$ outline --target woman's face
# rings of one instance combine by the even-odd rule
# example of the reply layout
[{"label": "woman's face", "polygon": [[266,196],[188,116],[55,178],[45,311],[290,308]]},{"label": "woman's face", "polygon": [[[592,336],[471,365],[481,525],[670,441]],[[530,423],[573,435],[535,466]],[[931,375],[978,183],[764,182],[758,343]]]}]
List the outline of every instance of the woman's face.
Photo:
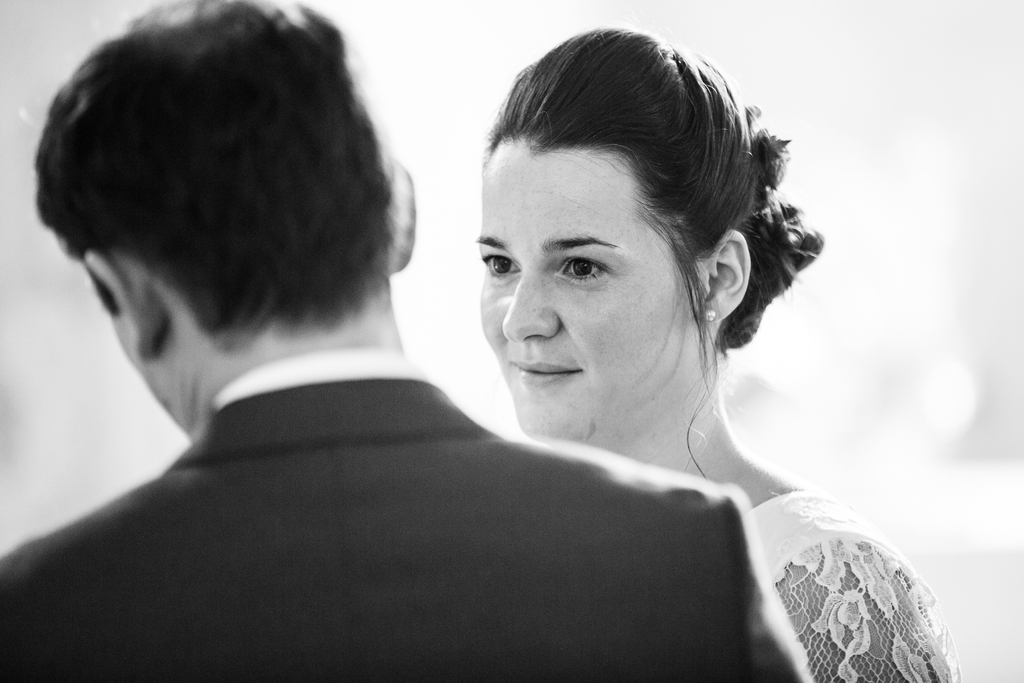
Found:
[{"label": "woman's face", "polygon": [[508,143],[498,148],[484,170],[482,232],[479,243],[486,270],[481,302],[483,327],[510,389],[521,426],[529,436],[585,442],[630,455],[636,443],[665,429],[686,430],[691,389],[701,383],[698,339],[677,267],[666,242],[638,216],[637,186],[628,167],[610,154],[585,150],[533,154],[525,147]]}]

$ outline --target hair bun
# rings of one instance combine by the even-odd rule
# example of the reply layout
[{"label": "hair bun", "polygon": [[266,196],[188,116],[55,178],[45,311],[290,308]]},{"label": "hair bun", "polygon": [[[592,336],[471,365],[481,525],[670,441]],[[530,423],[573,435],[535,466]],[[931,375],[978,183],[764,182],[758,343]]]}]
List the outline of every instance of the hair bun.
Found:
[{"label": "hair bun", "polygon": [[823,247],[823,238],[818,232],[804,225],[801,210],[789,203],[775,190],[768,190],[765,205],[751,216],[747,224],[759,239],[759,246],[768,247],[769,251],[777,256],[784,268],[789,277],[782,283],[783,289],[789,286],[796,273],[809,265],[820,253]]},{"label": "hair bun", "polygon": [[761,171],[760,185],[773,190],[778,188],[784,177],[785,171],[789,158],[787,147],[790,141],[781,139],[762,130],[757,133],[753,142],[757,165]]},{"label": "hair bun", "polygon": [[[757,330],[767,306],[790,287],[799,272],[811,264],[823,250],[824,240],[820,233],[804,225],[800,209],[784,200],[776,189],[783,178],[789,155],[787,149],[788,141],[780,139],[759,128],[752,139],[752,151],[756,172],[755,210],[744,223],[741,230],[747,240],[751,258],[751,272],[746,295],[740,305],[726,320],[719,332],[719,344],[722,349],[740,348],[750,342]],[[755,108],[749,108],[748,117],[753,123],[759,113]]]},{"label": "hair bun", "polygon": [[758,120],[762,114],[757,106],[747,106],[746,115],[748,127],[751,132],[751,150],[758,173],[758,187],[761,191],[756,199],[759,207],[764,201],[764,188],[772,190],[777,189],[784,177],[786,165],[789,160],[789,153],[787,147],[790,141],[781,139],[771,134],[759,125]]}]

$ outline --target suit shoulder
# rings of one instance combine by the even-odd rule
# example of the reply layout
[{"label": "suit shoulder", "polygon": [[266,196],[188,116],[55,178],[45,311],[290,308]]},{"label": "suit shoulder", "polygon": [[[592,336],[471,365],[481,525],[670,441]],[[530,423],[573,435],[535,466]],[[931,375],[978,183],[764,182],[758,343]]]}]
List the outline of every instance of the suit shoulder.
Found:
[{"label": "suit shoulder", "polygon": [[579,490],[614,491],[621,495],[682,509],[692,513],[701,512],[723,514],[741,523],[742,514],[750,509],[749,499],[740,488],[731,484],[717,484],[695,476],[644,463],[591,446],[570,442],[558,441],[545,445],[505,441],[495,437],[501,451],[516,458],[521,464],[526,477],[544,478],[543,487],[558,486]]},{"label": "suit shoulder", "polygon": [[74,566],[84,560],[102,558],[104,551],[115,545],[129,543],[137,536],[136,531],[147,526],[147,521],[174,508],[175,491],[180,483],[181,475],[165,475],[141,485],[104,504],[88,514],[53,531],[28,540],[0,558],[0,593],[20,586],[54,580],[66,573],[74,573]]}]

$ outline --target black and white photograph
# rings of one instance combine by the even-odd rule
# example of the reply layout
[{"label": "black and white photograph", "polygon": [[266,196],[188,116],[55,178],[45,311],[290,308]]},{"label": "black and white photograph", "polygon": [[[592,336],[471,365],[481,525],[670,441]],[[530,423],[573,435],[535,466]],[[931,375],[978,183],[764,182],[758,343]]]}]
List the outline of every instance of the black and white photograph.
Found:
[{"label": "black and white photograph", "polygon": [[460,0],[0,0],[0,680],[702,681],[1012,683],[1024,680],[1017,635],[1024,608],[1024,354],[1024,266],[1023,182],[1024,6],[1002,0],[824,3],[805,0],[523,0],[513,3]]}]

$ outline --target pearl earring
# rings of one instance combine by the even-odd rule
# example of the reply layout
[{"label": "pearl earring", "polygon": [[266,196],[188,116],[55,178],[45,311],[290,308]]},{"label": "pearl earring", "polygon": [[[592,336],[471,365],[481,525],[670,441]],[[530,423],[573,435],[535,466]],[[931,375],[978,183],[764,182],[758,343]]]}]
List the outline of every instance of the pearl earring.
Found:
[{"label": "pearl earring", "polygon": [[709,309],[706,313],[706,318],[707,322],[714,322],[717,316],[717,312],[713,309]]}]

